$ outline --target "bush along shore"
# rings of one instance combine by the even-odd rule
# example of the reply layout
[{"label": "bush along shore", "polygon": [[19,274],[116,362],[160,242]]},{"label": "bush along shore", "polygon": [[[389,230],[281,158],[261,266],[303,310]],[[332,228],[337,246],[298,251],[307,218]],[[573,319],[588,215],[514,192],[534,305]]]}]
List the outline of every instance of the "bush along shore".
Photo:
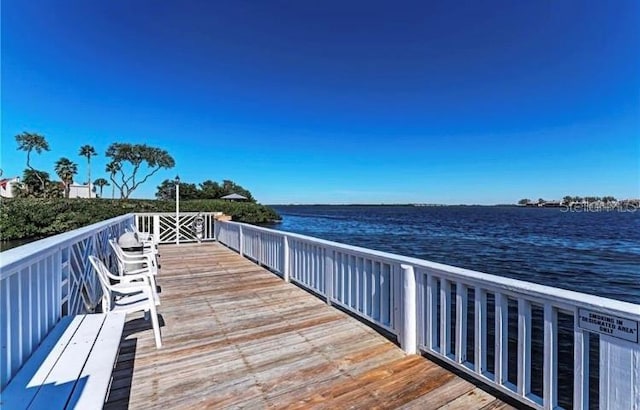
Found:
[{"label": "bush along shore", "polygon": [[[67,199],[12,198],[14,199],[3,199],[0,208],[0,238],[4,241],[46,237],[65,232],[128,213],[145,212],[175,212],[175,201],[147,200]],[[244,222],[254,224],[265,224],[280,220],[280,216],[271,208],[263,205],[250,202],[233,202],[221,200],[194,200],[180,201],[180,212],[222,212],[233,217],[234,221]]]}]

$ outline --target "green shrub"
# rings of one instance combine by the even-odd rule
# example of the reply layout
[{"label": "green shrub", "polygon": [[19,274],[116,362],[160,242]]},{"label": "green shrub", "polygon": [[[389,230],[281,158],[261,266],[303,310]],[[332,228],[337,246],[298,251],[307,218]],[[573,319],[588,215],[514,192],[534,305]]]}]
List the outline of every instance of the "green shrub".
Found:
[{"label": "green shrub", "polygon": [[[175,201],[141,200],[76,199],[56,199],[14,198],[12,199],[3,199],[0,206],[0,239],[5,240],[13,240],[42,237],[61,233],[107,219],[128,213],[143,212],[175,212]],[[279,220],[280,216],[271,208],[263,205],[247,202],[233,202],[221,200],[190,200],[180,202],[180,211],[185,212],[222,212],[233,217],[235,221],[257,224],[261,224]]]}]

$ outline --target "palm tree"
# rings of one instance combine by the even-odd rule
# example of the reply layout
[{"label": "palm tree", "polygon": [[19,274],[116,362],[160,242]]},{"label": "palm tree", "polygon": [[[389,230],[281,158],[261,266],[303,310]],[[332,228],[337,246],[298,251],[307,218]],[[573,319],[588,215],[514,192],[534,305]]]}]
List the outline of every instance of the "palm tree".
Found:
[{"label": "palm tree", "polygon": [[[84,145],[80,148],[79,155],[87,158],[88,166],[88,175],[87,184],[91,186],[91,157],[93,156],[97,156],[97,153],[92,145]],[[89,186],[89,198],[91,198],[91,190]]]},{"label": "palm tree", "polygon": [[65,194],[65,198],[69,198],[70,190],[70,186],[73,181],[74,174],[77,174],[77,165],[65,157],[61,157],[55,164],[55,169],[56,173],[60,178],[64,185]]},{"label": "palm tree", "polygon": [[103,188],[104,186],[108,186],[110,185],[108,181],[106,179],[102,178],[98,178],[93,182],[94,186],[98,187],[100,191],[100,198],[104,197],[103,196]]},{"label": "palm tree", "polygon": [[112,161],[106,165],[106,172],[110,173],[110,178],[113,183],[114,181],[114,185],[112,187],[112,199],[114,199],[115,191],[115,183],[114,179],[115,175],[121,168],[120,164],[116,161]]},{"label": "palm tree", "polygon": [[[30,153],[35,150],[39,154],[43,151],[49,151],[50,149],[45,137],[39,134],[35,133],[23,132],[23,133],[16,135],[15,138],[18,144],[18,149],[27,152],[27,167],[32,171],[36,172],[35,168],[32,167],[30,163]],[[40,182],[42,191],[46,198],[45,181],[37,172],[35,175]]]}]

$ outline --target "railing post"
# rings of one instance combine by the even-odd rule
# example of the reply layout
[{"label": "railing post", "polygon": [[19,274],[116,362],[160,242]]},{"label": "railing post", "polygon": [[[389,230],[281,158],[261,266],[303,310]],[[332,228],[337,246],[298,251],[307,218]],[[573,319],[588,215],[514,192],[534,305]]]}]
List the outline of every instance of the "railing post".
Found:
[{"label": "railing post", "polygon": [[160,236],[161,238],[160,231],[160,215],[154,213],[153,218],[153,230],[154,240],[156,243],[160,243]]},{"label": "railing post", "polygon": [[176,229],[176,244],[179,244],[180,233],[179,210],[179,190],[180,186],[179,184],[179,180],[176,176]]},{"label": "railing post", "polygon": [[244,242],[242,225],[239,225],[239,231],[238,229],[239,235],[239,252],[240,256],[244,256],[243,249],[243,244]]},{"label": "railing post", "polygon": [[416,279],[413,266],[402,264],[401,266],[403,277],[402,297],[404,302],[403,307],[403,320],[401,345],[404,351],[409,354],[413,354],[417,353],[417,308],[416,285]]},{"label": "railing post", "polygon": [[290,282],[290,252],[289,241],[288,236],[284,235],[284,240],[283,253],[284,251],[283,260],[283,277],[286,283]]}]

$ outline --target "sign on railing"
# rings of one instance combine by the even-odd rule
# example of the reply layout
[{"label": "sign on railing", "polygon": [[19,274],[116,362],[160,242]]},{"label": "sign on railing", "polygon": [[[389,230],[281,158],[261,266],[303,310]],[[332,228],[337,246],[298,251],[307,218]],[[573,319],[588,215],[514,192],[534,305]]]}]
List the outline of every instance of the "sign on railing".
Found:
[{"label": "sign on railing", "polygon": [[639,305],[482,273],[427,261],[249,225],[230,222],[216,222],[216,237],[222,243],[296,284],[390,332],[397,337],[402,347],[409,353],[421,351],[439,358],[465,373],[534,408],[552,409],[556,407],[626,409],[640,409],[640,347],[638,341]]},{"label": "sign on railing", "polygon": [[110,260],[111,251],[108,242],[109,238],[119,237],[134,221],[134,214],[129,214],[34,242],[3,252],[0,262],[0,344],[0,389],[4,388],[48,333],[63,316],[93,311],[101,300],[102,290],[88,260],[88,256],[93,254],[106,261]]}]

